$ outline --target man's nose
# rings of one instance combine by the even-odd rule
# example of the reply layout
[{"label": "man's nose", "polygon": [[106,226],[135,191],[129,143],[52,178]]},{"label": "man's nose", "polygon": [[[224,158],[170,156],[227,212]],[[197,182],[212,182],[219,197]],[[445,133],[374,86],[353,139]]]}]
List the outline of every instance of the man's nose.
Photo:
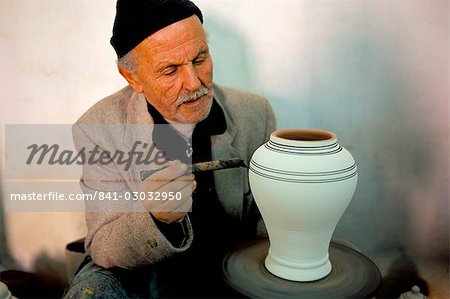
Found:
[{"label": "man's nose", "polygon": [[184,87],[188,90],[192,91],[196,91],[199,90],[202,84],[199,78],[197,69],[191,64],[186,66],[183,73]]}]

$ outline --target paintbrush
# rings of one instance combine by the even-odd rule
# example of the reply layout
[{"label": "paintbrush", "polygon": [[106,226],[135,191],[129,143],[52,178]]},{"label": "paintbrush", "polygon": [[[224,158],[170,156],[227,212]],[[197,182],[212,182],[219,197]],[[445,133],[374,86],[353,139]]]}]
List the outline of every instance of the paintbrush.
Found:
[{"label": "paintbrush", "polygon": [[[218,160],[196,163],[188,166],[187,172],[198,173],[198,172],[213,171],[223,169],[242,167],[248,168],[242,159],[236,158],[225,160]],[[151,175],[165,167],[159,169],[153,170],[149,170],[141,171],[140,176],[142,181],[149,177]]]}]

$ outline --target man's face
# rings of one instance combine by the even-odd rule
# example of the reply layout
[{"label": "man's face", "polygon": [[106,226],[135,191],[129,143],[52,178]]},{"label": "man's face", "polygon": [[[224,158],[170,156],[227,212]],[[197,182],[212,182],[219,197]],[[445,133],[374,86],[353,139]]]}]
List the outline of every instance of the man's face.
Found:
[{"label": "man's face", "polygon": [[206,118],[209,113],[212,103],[212,60],[210,56],[205,32],[198,17],[193,16],[175,23],[156,32],[140,43],[134,50],[134,55],[136,67],[136,71],[133,75],[134,83],[129,82],[137,92],[143,92],[146,98],[165,118],[175,122],[188,123],[197,123]]}]

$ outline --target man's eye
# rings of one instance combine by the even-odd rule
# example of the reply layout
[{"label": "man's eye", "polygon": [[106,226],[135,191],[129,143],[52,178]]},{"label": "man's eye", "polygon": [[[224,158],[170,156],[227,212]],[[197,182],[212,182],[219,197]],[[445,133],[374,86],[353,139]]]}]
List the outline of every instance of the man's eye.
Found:
[{"label": "man's eye", "polygon": [[176,73],[176,69],[169,69],[165,71],[164,74],[164,75],[169,76],[174,75]]},{"label": "man's eye", "polygon": [[193,63],[195,64],[199,64],[203,63],[206,59],[207,58],[198,58],[194,60]]}]

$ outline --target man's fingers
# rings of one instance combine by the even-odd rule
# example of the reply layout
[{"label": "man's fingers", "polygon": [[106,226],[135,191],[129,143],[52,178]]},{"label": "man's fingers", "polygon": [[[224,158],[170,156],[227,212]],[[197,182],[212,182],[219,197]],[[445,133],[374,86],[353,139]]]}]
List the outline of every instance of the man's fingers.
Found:
[{"label": "man's fingers", "polygon": [[181,176],[174,180],[164,185],[157,189],[158,192],[179,192],[183,189],[187,187],[188,187],[192,190],[195,184],[195,177],[192,175],[184,175],[186,176]]},{"label": "man's fingers", "polygon": [[179,212],[189,212],[191,208],[192,202],[192,187],[188,186],[177,192],[177,194],[172,194],[174,197],[174,199],[158,200],[145,200],[143,203],[146,210],[150,212],[164,212],[171,213],[176,211]]},{"label": "man's fingers", "polygon": [[194,189],[195,191],[196,183],[194,179],[193,181],[193,176],[187,176],[184,180],[178,181],[174,181],[169,184],[165,185],[156,192],[161,195],[158,199],[148,199],[143,202],[144,208],[150,212],[164,212],[169,213],[177,211],[178,212],[189,212],[192,204],[192,194]]},{"label": "man's fingers", "polygon": [[154,191],[159,189],[163,186],[175,180],[186,180],[186,173],[188,169],[187,165],[180,162],[179,160],[168,162],[168,166],[156,172],[141,183],[142,187],[140,188],[149,191]]}]

